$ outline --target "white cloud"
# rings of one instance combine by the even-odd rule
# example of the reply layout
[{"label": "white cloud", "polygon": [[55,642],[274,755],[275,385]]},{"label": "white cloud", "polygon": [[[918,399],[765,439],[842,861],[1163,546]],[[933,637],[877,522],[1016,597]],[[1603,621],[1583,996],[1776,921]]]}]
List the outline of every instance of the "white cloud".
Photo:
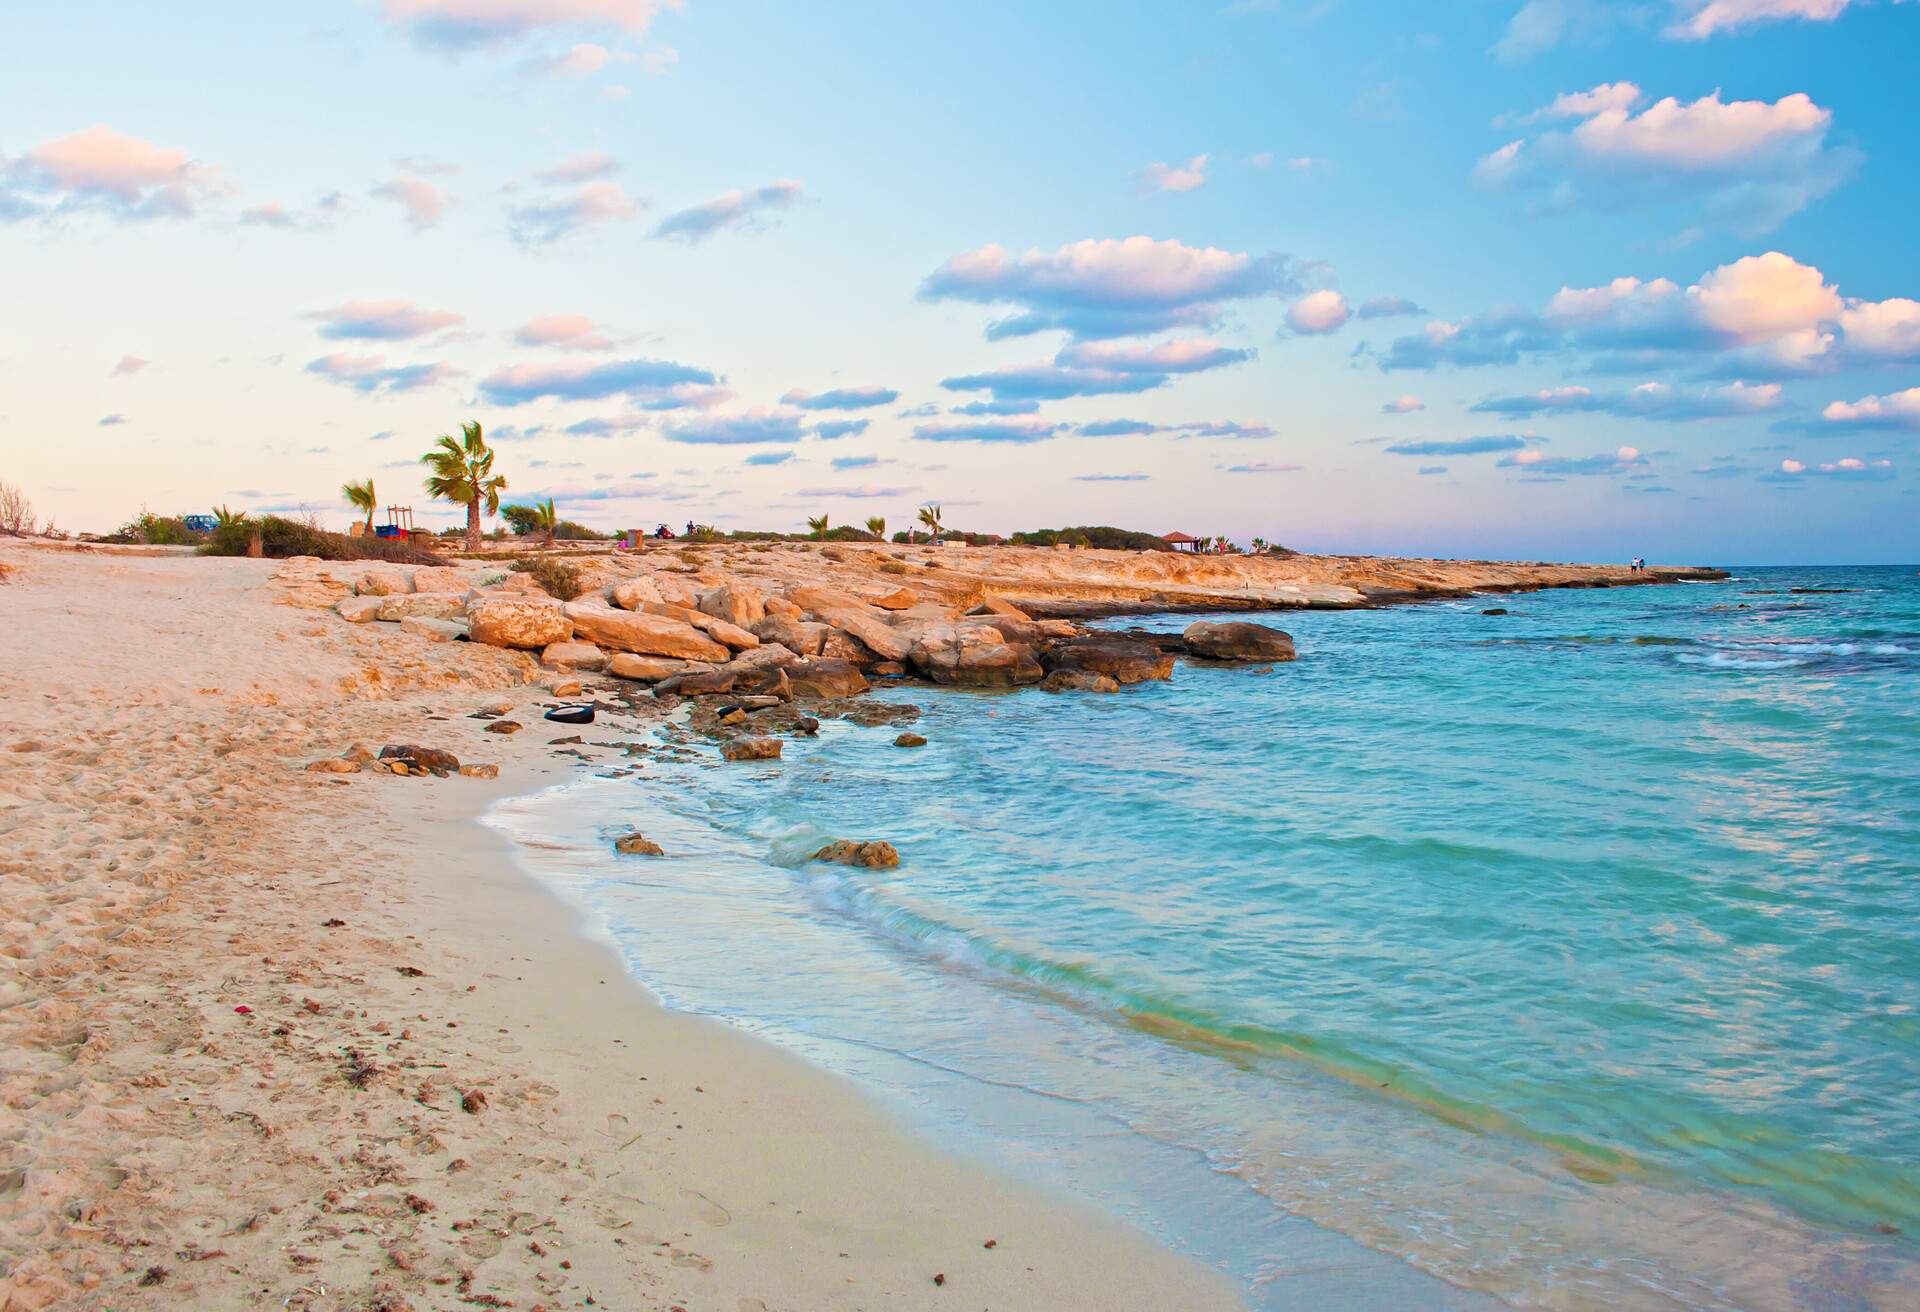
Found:
[{"label": "white cloud", "polygon": [[1825,423],[1838,427],[1896,429],[1920,432],[1920,386],[1891,394],[1864,397],[1854,402],[1834,401],[1823,408],[1822,417]]},{"label": "white cloud", "polygon": [[1323,289],[1308,294],[1292,304],[1286,314],[1287,323],[1297,333],[1313,335],[1330,334],[1343,326],[1351,316],[1351,311],[1344,297],[1337,291]]},{"label": "white cloud", "polygon": [[600,181],[585,184],[559,199],[528,203],[509,210],[509,230],[514,239],[528,245],[543,245],[580,231],[632,219],[642,211],[642,203],[629,196],[618,183]]},{"label": "white cloud", "polygon": [[570,157],[549,168],[535,171],[532,176],[536,181],[554,183],[580,183],[604,178],[619,169],[619,163],[614,157],[603,152],[585,152]]},{"label": "white cloud", "polygon": [[606,350],[616,344],[597,328],[587,316],[575,314],[547,314],[533,317],[521,325],[514,334],[515,343],[530,346],[544,346],[567,350]]},{"label": "white cloud", "polygon": [[612,29],[635,37],[644,34],[660,11],[681,8],[680,0],[380,0],[384,19],[409,31],[419,44],[450,51],[495,46],[545,30],[578,29]]},{"label": "white cloud", "polygon": [[727,228],[753,225],[761,215],[784,209],[798,201],[802,194],[802,184],[792,179],[780,179],[773,183],[747,191],[732,191],[695,206],[668,214],[654,229],[652,236],[698,243]]},{"label": "white cloud", "polygon": [[1667,29],[1667,35],[1676,39],[1703,40],[1719,32],[1727,32],[1762,23],[1792,19],[1831,21],[1837,18],[1849,7],[1851,0],[1680,0],[1685,16]]},{"label": "white cloud", "polygon": [[410,225],[418,231],[438,225],[446,210],[453,202],[453,197],[438,185],[414,173],[403,173],[373,189],[370,195],[397,203],[406,214]]},{"label": "white cloud", "polygon": [[1205,184],[1210,155],[1200,154],[1181,164],[1170,165],[1163,162],[1150,163],[1137,176],[1138,189],[1144,194],[1158,191],[1185,192],[1197,189]]},{"label": "white cloud", "polygon": [[1920,301],[1904,298],[1891,298],[1880,302],[1849,300],[1839,319],[1849,350],[1864,356],[1905,360],[1920,359]]}]

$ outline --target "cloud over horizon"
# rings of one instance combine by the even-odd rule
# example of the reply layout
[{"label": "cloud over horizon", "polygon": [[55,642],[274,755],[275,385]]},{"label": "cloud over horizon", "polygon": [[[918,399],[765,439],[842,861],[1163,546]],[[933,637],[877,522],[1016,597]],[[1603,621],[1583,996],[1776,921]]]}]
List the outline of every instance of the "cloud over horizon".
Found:
[{"label": "cloud over horizon", "polygon": [[754,226],[762,216],[788,208],[799,200],[802,194],[802,183],[789,179],[781,179],[771,184],[748,191],[732,191],[700,204],[666,215],[653,230],[652,237],[698,243],[728,228]]}]

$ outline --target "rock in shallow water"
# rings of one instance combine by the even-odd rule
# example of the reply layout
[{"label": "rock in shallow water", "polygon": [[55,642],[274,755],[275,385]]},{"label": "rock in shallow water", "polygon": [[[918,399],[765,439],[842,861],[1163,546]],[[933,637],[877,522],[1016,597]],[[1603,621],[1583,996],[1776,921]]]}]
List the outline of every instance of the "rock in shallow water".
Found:
[{"label": "rock in shallow water", "polygon": [[1057,669],[1044,678],[1038,686],[1044,691],[1056,693],[1072,691],[1103,693],[1116,693],[1120,691],[1120,685],[1114,678],[1088,670],[1070,669]]},{"label": "rock in shallow water", "polygon": [[779,759],[782,752],[782,742],[777,739],[753,737],[735,739],[721,744],[722,759],[729,761],[753,761]]},{"label": "rock in shallow water", "polygon": [[1294,642],[1289,634],[1266,626],[1242,621],[1214,622],[1201,621],[1189,626],[1182,635],[1189,651],[1195,655],[1223,661],[1274,662],[1295,660]]},{"label": "rock in shallow water", "polygon": [[1048,654],[1047,661],[1050,671],[1069,671],[1103,675],[1122,685],[1171,678],[1174,661],[1173,656],[1145,643],[1122,638],[1091,636],[1056,645]]},{"label": "rock in shallow water", "polygon": [[900,861],[899,855],[893,845],[883,840],[835,840],[813,853],[813,860],[874,869],[898,867]]},{"label": "rock in shallow water", "polygon": [[655,856],[665,855],[664,850],[659,844],[647,838],[638,831],[616,839],[614,846],[617,851],[624,854]]}]

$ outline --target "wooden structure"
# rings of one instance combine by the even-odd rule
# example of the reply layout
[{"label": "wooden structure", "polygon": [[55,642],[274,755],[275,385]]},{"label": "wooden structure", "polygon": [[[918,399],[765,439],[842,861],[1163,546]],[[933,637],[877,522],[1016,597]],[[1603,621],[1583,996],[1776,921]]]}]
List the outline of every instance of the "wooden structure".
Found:
[{"label": "wooden structure", "polygon": [[387,523],[376,528],[376,536],[381,538],[398,539],[410,539],[415,532],[412,507],[390,506],[387,509]]},{"label": "wooden structure", "polygon": [[1168,543],[1174,551],[1183,551],[1194,553],[1200,550],[1202,540],[1179,532],[1174,532],[1162,535],[1162,540]]}]

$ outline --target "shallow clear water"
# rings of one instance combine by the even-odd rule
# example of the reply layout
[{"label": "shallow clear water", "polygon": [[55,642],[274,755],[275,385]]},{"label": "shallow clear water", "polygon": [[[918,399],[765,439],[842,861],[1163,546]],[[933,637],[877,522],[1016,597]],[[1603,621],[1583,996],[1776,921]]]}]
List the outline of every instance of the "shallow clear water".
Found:
[{"label": "shallow clear water", "polygon": [[[1267,673],[1180,665],[1173,681],[1108,697],[882,691],[923,706],[927,749],[892,748],[893,730],[833,725],[775,767],[651,766],[628,779],[587,779],[500,811],[536,871],[565,885],[668,1002],[743,1023],[872,1084],[926,1123],[1014,1166],[1093,1195],[1246,1279],[1258,1304],[1296,1303],[1313,1273],[1356,1261],[1335,1234],[1464,1288],[1539,1307],[1920,1307],[1920,643],[1920,580],[1912,569],[1741,570],[1733,583],[1531,594],[1372,612],[1285,614],[1301,659]],[[804,862],[826,837],[887,837],[905,857],[899,870],[866,873]],[[606,837],[636,824],[669,846],[665,862],[613,858]],[[1407,1285],[1402,1304],[1437,1307],[1459,1296],[1437,1280]]]}]

